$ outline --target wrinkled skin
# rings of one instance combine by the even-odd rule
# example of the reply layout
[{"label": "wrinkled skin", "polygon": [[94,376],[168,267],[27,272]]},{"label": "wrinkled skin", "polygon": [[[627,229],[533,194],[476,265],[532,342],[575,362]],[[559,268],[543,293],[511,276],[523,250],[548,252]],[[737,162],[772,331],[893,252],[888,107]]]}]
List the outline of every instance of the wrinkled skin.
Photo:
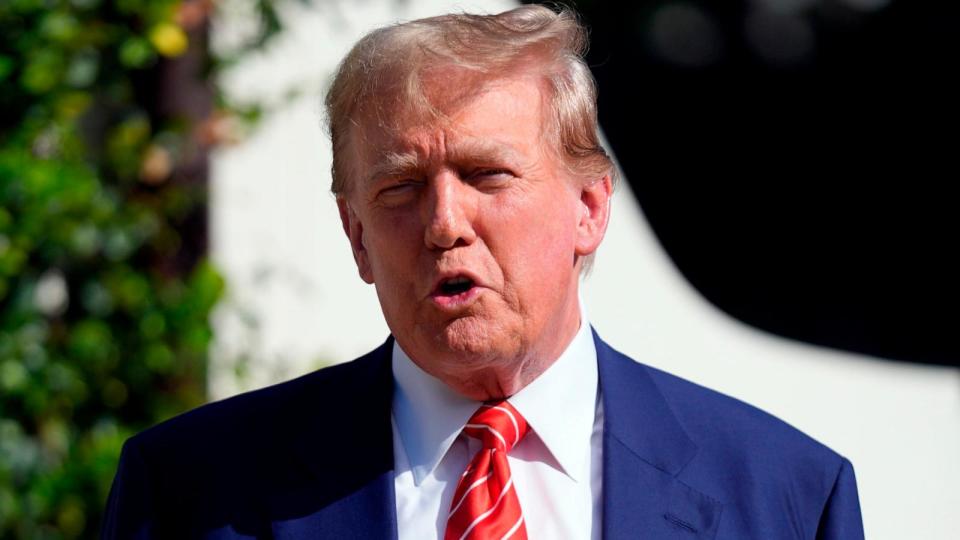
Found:
[{"label": "wrinkled skin", "polygon": [[[398,343],[422,369],[471,399],[485,400],[511,396],[537,377],[561,354],[579,328],[578,277],[583,258],[596,250],[606,230],[611,192],[610,176],[592,179],[574,178],[548,144],[554,139],[544,133],[542,88],[536,77],[515,77],[492,82],[466,99],[449,101],[446,122],[401,120],[397,130],[375,129],[368,121],[350,143],[355,160],[349,191],[338,198],[340,213],[362,280],[374,284],[387,322]],[[473,285],[465,292],[446,294],[441,284],[456,277]]]}]

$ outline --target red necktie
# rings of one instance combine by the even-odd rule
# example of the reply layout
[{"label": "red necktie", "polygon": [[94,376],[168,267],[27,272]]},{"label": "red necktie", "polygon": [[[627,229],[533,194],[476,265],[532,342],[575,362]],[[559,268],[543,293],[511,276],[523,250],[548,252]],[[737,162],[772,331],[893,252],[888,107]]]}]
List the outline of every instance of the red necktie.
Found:
[{"label": "red necktie", "polygon": [[522,512],[513,483],[506,454],[526,435],[528,428],[526,421],[506,400],[483,405],[470,419],[462,431],[467,435],[479,439],[484,446],[474,457],[461,477],[452,500],[444,540],[523,539],[527,538]]}]

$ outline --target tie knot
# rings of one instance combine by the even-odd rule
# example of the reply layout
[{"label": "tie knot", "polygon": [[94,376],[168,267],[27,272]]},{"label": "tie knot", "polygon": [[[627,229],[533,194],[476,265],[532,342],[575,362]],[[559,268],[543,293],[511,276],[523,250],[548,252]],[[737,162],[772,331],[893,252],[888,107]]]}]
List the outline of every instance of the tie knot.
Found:
[{"label": "tie knot", "polygon": [[528,430],[528,426],[525,420],[516,409],[505,400],[488,403],[480,407],[468,421],[463,430],[465,434],[480,440],[486,449],[497,449],[508,453],[526,434]]}]

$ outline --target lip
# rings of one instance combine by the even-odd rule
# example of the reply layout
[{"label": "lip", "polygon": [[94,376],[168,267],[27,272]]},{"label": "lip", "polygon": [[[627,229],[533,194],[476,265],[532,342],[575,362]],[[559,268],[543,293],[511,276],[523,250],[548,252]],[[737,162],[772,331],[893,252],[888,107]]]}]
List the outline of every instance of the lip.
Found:
[{"label": "lip", "polygon": [[[473,303],[482,294],[484,287],[483,282],[474,274],[467,270],[452,270],[440,273],[434,282],[432,289],[428,297],[436,307],[445,310],[459,310]],[[440,286],[444,281],[457,277],[464,277],[471,280],[474,285],[468,290],[454,295],[442,294]]]}]

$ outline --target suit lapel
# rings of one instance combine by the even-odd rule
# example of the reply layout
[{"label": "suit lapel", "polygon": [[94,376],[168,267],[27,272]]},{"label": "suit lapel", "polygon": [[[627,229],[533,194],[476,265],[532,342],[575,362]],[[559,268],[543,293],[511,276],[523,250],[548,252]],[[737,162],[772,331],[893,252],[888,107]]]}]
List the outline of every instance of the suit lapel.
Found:
[{"label": "suit lapel", "polygon": [[[381,347],[348,366],[335,391],[350,408],[334,414],[306,414],[312,421],[291,444],[292,458],[303,462],[310,480],[296,484],[274,500],[273,536],[278,539],[308,538],[346,538],[397,539],[393,469],[392,430],[390,418],[393,384],[390,362],[392,338]],[[698,450],[677,421],[646,368],[612,349],[594,333],[605,419],[603,449],[603,537],[607,540],[644,538],[661,539],[714,538],[722,508],[718,502],[678,480],[677,476]],[[332,445],[330,433],[338,433],[345,444]],[[324,384],[324,390],[330,392],[331,384]]]},{"label": "suit lapel", "polygon": [[312,408],[315,414],[305,414],[311,420],[292,443],[293,453],[291,459],[299,460],[305,466],[298,469],[308,473],[274,502],[283,510],[273,513],[284,517],[273,521],[273,534],[276,539],[322,538],[397,539],[393,469],[394,465],[391,408],[393,385],[390,360],[393,338],[374,351],[354,362],[333,368],[345,370],[332,385],[328,380],[321,386],[324,392],[336,394],[317,399]]},{"label": "suit lapel", "polygon": [[698,451],[675,417],[646,367],[613,350],[594,331],[604,412],[603,471],[603,537],[607,540],[626,538],[680,539],[711,538],[715,535],[722,507],[718,502],[681,482],[677,476]]}]

